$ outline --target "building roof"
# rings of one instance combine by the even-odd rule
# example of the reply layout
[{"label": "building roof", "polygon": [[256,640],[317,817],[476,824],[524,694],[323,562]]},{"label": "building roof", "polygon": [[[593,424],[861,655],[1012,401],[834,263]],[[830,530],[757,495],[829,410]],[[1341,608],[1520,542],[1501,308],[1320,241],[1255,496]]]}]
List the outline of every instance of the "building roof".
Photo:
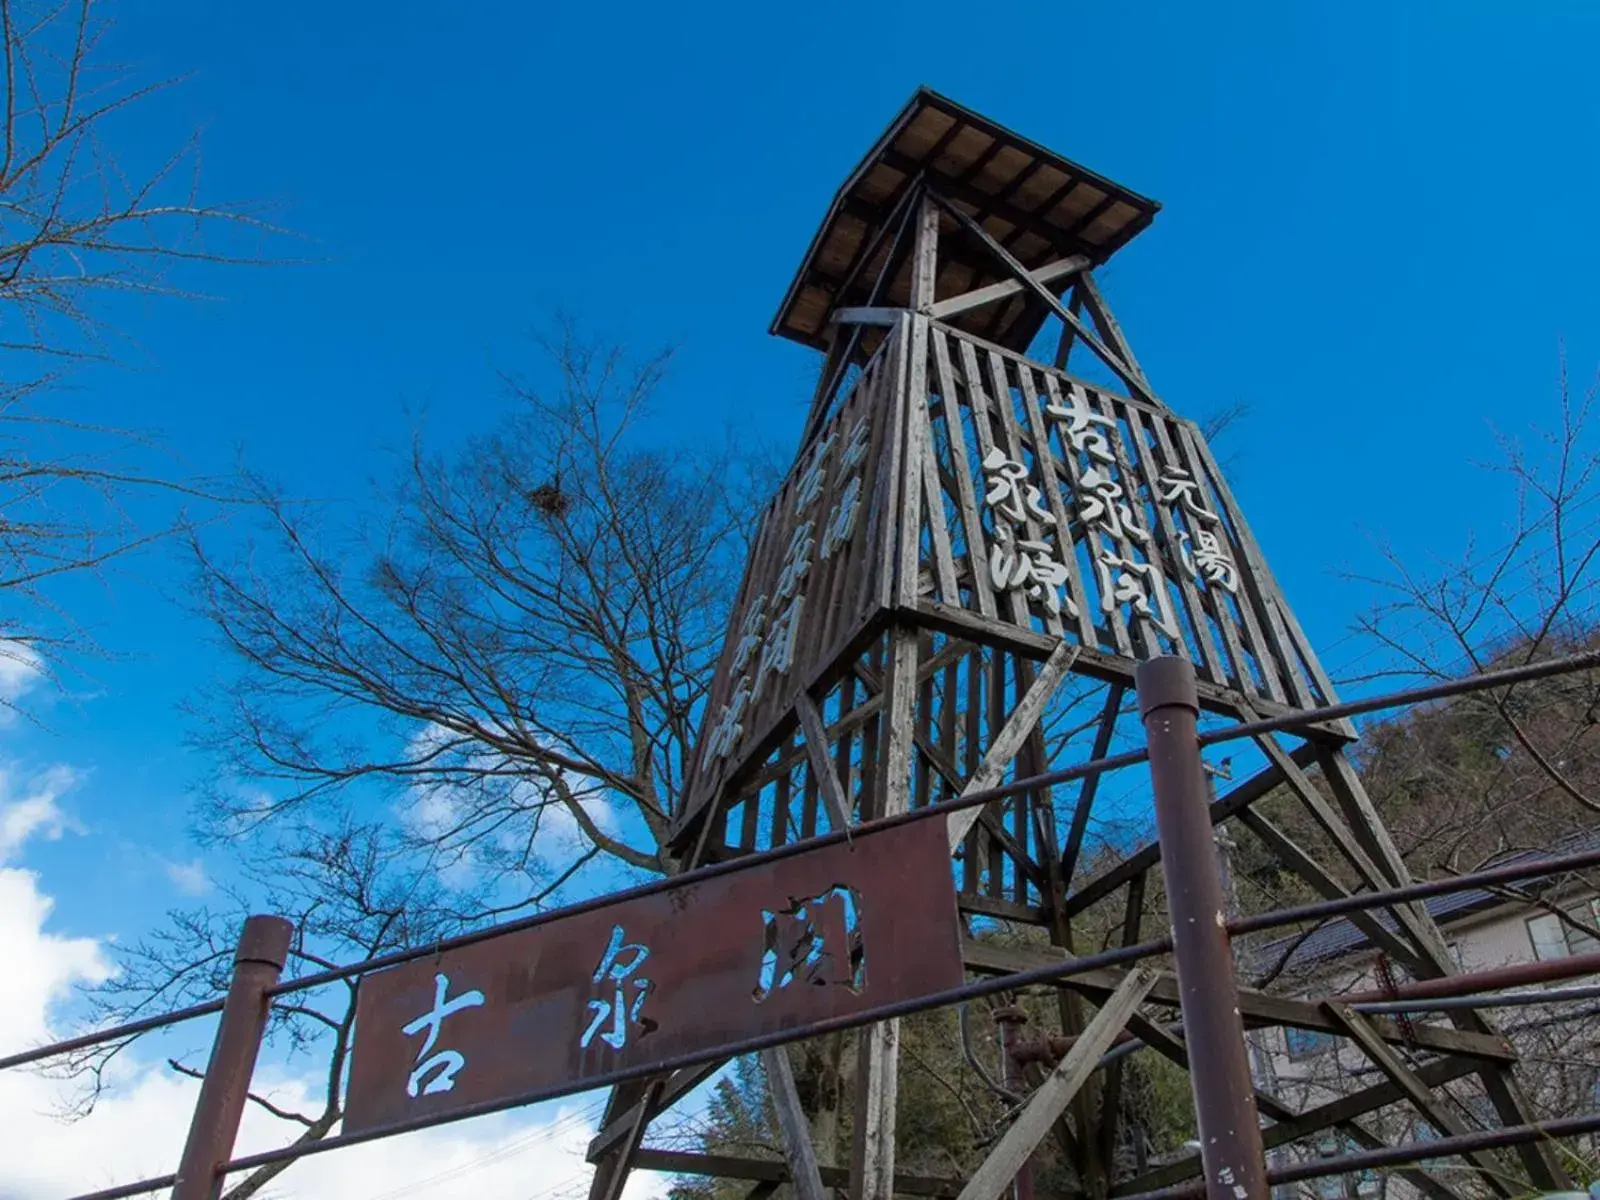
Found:
[{"label": "building roof", "polygon": [[[1073,254],[1085,254],[1098,265],[1149,225],[1160,205],[1060,156],[924,87],[919,89],[840,188],[789,287],[770,332],[820,349],[826,346],[827,316],[836,305],[863,305],[894,239],[887,229],[904,194],[919,176],[974,218],[1030,270]],[[1043,319],[1042,308],[1020,293],[999,309],[965,315],[972,333],[1023,350]],[[942,251],[935,288],[940,296],[956,294],[1002,280],[1004,270],[981,253],[959,259]],[[879,305],[903,307],[909,300],[910,266],[908,255]],[[864,264],[856,261],[877,240]]]},{"label": "building roof", "polygon": [[[1295,950],[1287,965],[1288,970],[1309,968],[1372,948],[1368,936],[1345,918],[1340,918],[1312,931]],[[1505,896],[1480,888],[1470,888],[1433,897],[1423,901],[1426,910],[1440,926],[1445,927],[1507,902]],[[1600,846],[1600,829],[1572,835],[1549,847],[1508,853],[1485,863],[1484,868],[1515,865]],[[1274,964],[1300,935],[1288,935],[1256,946],[1243,953],[1253,965]],[[1551,875],[1524,880],[1518,887],[1537,888],[1553,883],[1560,875]],[[1394,930],[1397,924],[1387,910],[1374,910],[1373,916],[1385,929]]]}]

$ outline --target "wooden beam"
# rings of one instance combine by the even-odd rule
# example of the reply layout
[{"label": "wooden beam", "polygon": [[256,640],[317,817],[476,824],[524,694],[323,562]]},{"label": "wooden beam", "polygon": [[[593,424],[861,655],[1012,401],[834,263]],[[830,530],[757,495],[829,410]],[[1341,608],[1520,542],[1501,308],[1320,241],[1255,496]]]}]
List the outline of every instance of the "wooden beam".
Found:
[{"label": "wooden beam", "polygon": [[[1415,1024],[1408,1035],[1393,1021],[1374,1018],[1371,1022],[1385,1042],[1447,1054],[1464,1055],[1484,1062],[1509,1063],[1517,1061],[1517,1053],[1505,1038],[1426,1024]],[[1241,987],[1239,1008],[1249,1027],[1268,1025],[1286,1026],[1340,1035],[1343,1029],[1317,1004]],[[1043,947],[1004,946],[967,938],[962,941],[963,959],[968,968],[979,974],[1003,975],[1062,961],[1067,956]],[[1109,994],[1121,983],[1125,973],[1116,969],[1100,969],[1060,979],[1056,986],[1073,988],[1093,997]],[[1149,995],[1152,1002],[1178,1007],[1181,998],[1175,976],[1163,971]]]},{"label": "wooden beam", "polygon": [[915,312],[926,314],[934,302],[936,277],[938,268],[939,218],[938,208],[925,198],[921,204],[918,232],[910,282],[909,307]]},{"label": "wooden beam", "polygon": [[973,219],[936,192],[930,191],[930,197],[952,215],[962,227],[983,243],[1011,272],[1016,279],[1064,323],[1073,327],[1079,339],[1087,346],[1144,401],[1161,408],[1165,407],[1138,375],[1095,335],[1083,321],[1046,288],[1031,278],[1026,268]]},{"label": "wooden beam", "polygon": [[853,306],[833,309],[828,316],[828,321],[843,325],[866,325],[892,327],[897,324],[904,310],[896,308],[876,306]]},{"label": "wooden beam", "polygon": [[590,1191],[595,1200],[619,1200],[648,1125],[651,1106],[658,1101],[664,1081],[659,1077],[649,1081],[633,1121],[620,1145],[616,1149],[609,1165],[612,1169],[603,1179],[600,1172],[596,1172],[595,1184]]},{"label": "wooden beam", "polygon": [[[1069,915],[1075,915],[1112,894],[1125,883],[1148,870],[1160,861],[1162,849],[1158,841],[1153,841],[1131,853],[1121,862],[1074,891],[1067,901],[1066,910]],[[1269,793],[1283,782],[1282,772],[1275,765],[1269,765],[1210,805],[1210,818],[1214,826],[1233,816]],[[1303,747],[1290,756],[1298,762],[1310,762],[1314,755],[1310,749]]]},{"label": "wooden beam", "polygon": [[[1039,673],[991,743],[981,764],[962,790],[963,797],[998,785],[1006,769],[1038,722],[1046,704],[1070,669],[1078,654],[1077,646],[1060,641],[1043,665]],[[979,816],[979,809],[973,808],[948,815],[946,821],[952,853],[957,849]]]},{"label": "wooden beam", "polygon": [[[676,1071],[666,1080],[663,1087],[651,1103],[649,1116],[652,1117],[667,1109],[726,1065],[725,1060],[719,1060]],[[645,1100],[639,1100],[605,1123],[588,1144],[585,1161],[596,1163],[625,1137],[640,1112],[646,1109]]]},{"label": "wooden beam", "polygon": [[[758,1159],[644,1148],[636,1155],[635,1168],[671,1174],[682,1174],[783,1184],[789,1181],[788,1167],[784,1162],[771,1159]],[[895,1194],[909,1196],[956,1197],[960,1190],[960,1180],[914,1175],[897,1175],[894,1180]],[[832,1189],[847,1185],[847,1172],[837,1167],[822,1166],[818,1169],[824,1185]]]},{"label": "wooden beam", "polygon": [[1148,389],[1148,380],[1134,355],[1128,342],[1098,287],[1091,271],[1083,271],[1077,282],[1077,290],[1083,304],[1109,344],[1127,366]]},{"label": "wooden beam", "polygon": [[[1027,285],[1013,278],[953,296],[933,304],[927,312],[932,318],[942,320],[1011,297],[1025,290]],[[1055,261],[1028,272],[1029,276],[1043,286],[1067,276],[1086,271],[1092,261],[1085,255],[1073,255]]]},{"label": "wooden beam", "polygon": [[850,802],[839,779],[834,764],[827,754],[828,738],[820,713],[808,694],[802,690],[796,698],[795,707],[804,738],[804,749],[808,765],[828,813],[831,828],[835,830],[846,828],[850,822]]},{"label": "wooden beam", "polygon": [[858,1035],[855,1116],[850,1181],[851,1195],[862,1200],[892,1200],[899,1036],[899,1020],[893,1019],[863,1028]]},{"label": "wooden beam", "polygon": [[982,1162],[960,1195],[959,1200],[996,1200],[1010,1184],[1045,1135],[1098,1066],[1098,1062],[1156,982],[1156,972],[1137,966],[1128,974],[1061,1061],[1029,1099],[1021,1113]]},{"label": "wooden beam", "polygon": [[786,1047],[778,1046],[762,1052],[761,1059],[772,1096],[790,1175],[798,1200],[829,1200],[821,1179],[809,1125],[799,1097]]},{"label": "wooden beam", "polygon": [[[1069,887],[1075,872],[1093,803],[1101,776],[1097,773],[1085,779],[1080,788],[1069,828],[1067,840],[1061,854],[1061,870],[1064,882]],[[1122,684],[1113,684],[1109,687],[1090,754],[1090,761],[1104,758],[1108,752],[1127,689]]]},{"label": "wooden beam", "polygon": [[[1274,1117],[1275,1124],[1262,1130],[1265,1148],[1273,1149],[1326,1129],[1340,1128],[1358,1142],[1380,1144],[1380,1140],[1355,1122],[1358,1117],[1404,1098],[1400,1088],[1389,1080],[1285,1118]],[[1139,1194],[1165,1188],[1201,1173],[1201,1159],[1196,1155],[1166,1165],[1133,1179],[1124,1180],[1113,1187],[1112,1196]],[[1439,1058],[1419,1068],[1416,1076],[1432,1088],[1472,1073],[1474,1064],[1459,1058]],[[1435,1200],[1456,1200],[1457,1194],[1419,1170],[1405,1172],[1405,1178]]]},{"label": "wooden beam", "polygon": [[[1443,1136],[1458,1136],[1467,1132],[1466,1126],[1440,1102],[1431,1089],[1416,1076],[1406,1062],[1386,1044],[1363,1016],[1344,1004],[1329,1002],[1324,1007],[1348,1036],[1355,1040],[1365,1054],[1405,1095],[1417,1109]],[[1462,1156],[1479,1169],[1485,1185],[1498,1196],[1509,1196],[1513,1193],[1501,1180],[1502,1170],[1491,1154],[1485,1151],[1469,1151]]]},{"label": "wooden beam", "polygon": [[[1310,854],[1270,820],[1247,808],[1238,814],[1239,821],[1248,829],[1293,873],[1307,883],[1325,899],[1346,899],[1351,893]],[[1359,911],[1350,913],[1346,919],[1366,936],[1371,944],[1391,956],[1407,962],[1415,957],[1416,950],[1402,941],[1370,912]]]}]

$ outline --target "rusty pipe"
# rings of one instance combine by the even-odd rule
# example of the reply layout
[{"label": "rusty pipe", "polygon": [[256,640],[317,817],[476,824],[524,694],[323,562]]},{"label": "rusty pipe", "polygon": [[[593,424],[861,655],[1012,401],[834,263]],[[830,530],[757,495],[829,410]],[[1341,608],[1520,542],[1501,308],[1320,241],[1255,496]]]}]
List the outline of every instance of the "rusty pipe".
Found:
[{"label": "rusty pipe", "polygon": [[1165,655],[1138,665],[1135,688],[1145,725],[1157,827],[1170,914],[1177,979],[1207,1194],[1210,1200],[1269,1200],[1263,1144],[1245,1041],[1231,943],[1196,729],[1199,706],[1193,667],[1186,659]]},{"label": "rusty pipe", "polygon": [[173,1188],[172,1200],[215,1200],[221,1189],[223,1168],[231,1158],[270,1006],[269,989],[277,982],[288,955],[293,929],[290,921],[276,916],[252,915],[245,920],[236,949],[233,974]]}]

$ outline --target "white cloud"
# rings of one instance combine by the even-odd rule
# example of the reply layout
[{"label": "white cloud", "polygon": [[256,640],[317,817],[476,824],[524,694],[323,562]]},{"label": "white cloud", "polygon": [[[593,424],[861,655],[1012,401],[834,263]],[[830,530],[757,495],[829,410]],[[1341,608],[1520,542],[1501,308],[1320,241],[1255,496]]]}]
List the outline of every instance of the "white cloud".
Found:
[{"label": "white cloud", "polygon": [[15,769],[0,765],[0,863],[11,861],[29,838],[38,835],[50,840],[58,839],[65,831],[76,827],[58,803],[62,795],[82,779],[79,773],[66,766],[54,766],[38,774],[20,789],[15,786]]},{"label": "white cloud", "polygon": [[165,873],[176,889],[185,896],[196,897],[203,895],[211,890],[212,884],[203,863],[198,857],[187,863],[176,862],[163,859],[162,866]]},{"label": "white cloud", "polygon": [[44,661],[36,651],[24,643],[8,639],[0,639],[0,706],[12,705],[44,678]]},{"label": "white cloud", "polygon": [[[466,787],[445,783],[414,784],[408,791],[401,819],[412,832],[424,838],[439,838],[458,827],[478,800]],[[549,801],[540,816],[539,852],[552,862],[565,863],[576,857],[589,845],[571,811],[564,804]],[[449,762],[469,768],[479,765],[486,770],[499,762],[489,753],[452,747],[456,736],[434,723],[427,723],[408,741],[407,754],[413,758],[426,753],[436,753],[435,765]],[[604,834],[616,836],[619,830],[618,816],[601,791],[570,772],[563,777],[576,794],[585,813]],[[478,870],[470,846],[449,857],[440,873],[446,883],[461,882],[474,878]],[[530,810],[548,799],[545,783],[532,779],[512,781],[509,785],[511,799]],[[499,835],[507,848],[519,848],[523,830],[507,827]]]},{"label": "white cloud", "polygon": [[[600,1098],[587,1096],[563,1103],[410,1134],[303,1159],[273,1181],[267,1194],[285,1200],[574,1200],[585,1195],[593,1170],[582,1160]],[[0,1200],[44,1200],[165,1174],[175,1169],[199,1084],[138,1057],[139,1047],[113,1062],[108,1090],[89,1117],[68,1123],[58,1117],[74,1087],[21,1069],[0,1072],[0,1125],[6,1132],[0,1162]],[[65,935],[48,927],[54,905],[36,871],[0,864],[0,961],[6,965],[5,986],[0,989],[0,1055],[62,1036],[61,1009],[77,985],[104,981],[115,970],[102,939]],[[70,826],[54,801],[75,776],[69,771],[46,772],[22,799],[0,802],[6,853],[15,857],[29,836],[58,834]],[[257,1071],[257,1086],[283,1107],[315,1113],[319,1073],[310,1065],[299,1074],[265,1065]],[[236,1150],[251,1154],[292,1140],[299,1130],[250,1105]],[[624,1200],[642,1200],[665,1192],[662,1177],[640,1174],[631,1179]],[[195,880],[204,874],[197,863],[168,865]],[[196,1027],[193,1038],[202,1045],[209,1032]]]}]

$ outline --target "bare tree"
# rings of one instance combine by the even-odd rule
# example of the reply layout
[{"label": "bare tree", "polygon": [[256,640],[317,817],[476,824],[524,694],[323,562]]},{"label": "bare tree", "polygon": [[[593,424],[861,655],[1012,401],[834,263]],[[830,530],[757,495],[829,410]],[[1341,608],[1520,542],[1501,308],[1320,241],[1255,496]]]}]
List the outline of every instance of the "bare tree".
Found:
[{"label": "bare tree", "polygon": [[[635,362],[564,330],[545,343],[551,387],[513,383],[506,420],[449,456],[429,454],[417,438],[371,522],[333,520],[348,509],[292,502],[253,482],[261,522],[255,542],[220,552],[208,532],[193,537],[197,603],[228,651],[233,668],[195,708],[198,733],[223,770],[200,804],[200,829],[241,866],[224,907],[176,914],[165,928],[121,956],[124,973],[92,992],[104,1019],[124,1019],[190,1002],[225,986],[233,936],[247,911],[275,911],[296,921],[295,954],[314,969],[420,944],[551,902],[593,862],[645,873],[671,869],[664,842],[745,547],[747,477],[730,456],[697,444],[673,451],[639,445],[649,399],[661,381],[666,355]],[[278,1112],[304,1141],[324,1138],[338,1121],[353,1012],[353,990],[340,984],[288,1006],[268,1034],[277,1048],[313,1058],[327,1086],[318,1112]],[[94,1104],[101,1072],[120,1047],[67,1065],[86,1080],[84,1107]],[[243,1200],[284,1168],[255,1172],[228,1195]]]},{"label": "bare tree", "polygon": [[[381,955],[458,934],[501,915],[484,888],[463,880],[447,886],[433,864],[387,824],[346,819],[323,826],[289,822],[244,850],[219,903],[172,913],[168,925],[118,952],[120,973],[93,992],[97,1018],[120,1022],[148,1013],[204,1001],[227,989],[238,928],[249,913],[266,910],[289,918],[296,926],[290,959],[303,972],[369,961]],[[248,1094],[251,1102],[293,1130],[293,1143],[315,1142],[327,1136],[342,1116],[344,1079],[355,1016],[356,979],[286,996],[274,1003],[268,1035],[290,1063],[311,1061],[316,1067],[309,1111],[258,1089]],[[65,1073],[83,1081],[76,1111],[89,1112],[100,1093],[105,1070],[128,1042],[87,1052],[65,1065]],[[292,1165],[287,1159],[255,1169],[228,1187],[223,1200],[246,1200]],[[204,1053],[169,1058],[170,1070],[194,1078],[203,1077]]]},{"label": "bare tree", "polygon": [[661,377],[665,355],[630,365],[620,351],[584,343],[568,329],[544,344],[554,375],[549,389],[513,383],[515,409],[501,426],[445,459],[414,445],[381,520],[359,527],[329,528],[326,508],[290,503],[261,486],[262,538],[244,555],[225,560],[196,538],[200,603],[239,667],[196,711],[203,742],[219,755],[226,777],[253,782],[249,793],[226,783],[210,793],[211,830],[231,835],[293,810],[336,810],[363,786],[399,790],[416,836],[444,854],[474,854],[483,870],[526,873],[537,859],[540,833],[552,819],[574,827],[585,847],[634,869],[659,872],[668,864],[662,847],[736,580],[748,512],[734,461],[701,448],[645,448],[637,429]]},{"label": "bare tree", "polygon": [[210,492],[204,481],[179,482],[145,464],[151,441],[131,431],[96,428],[48,405],[66,369],[84,360],[107,358],[114,325],[105,310],[118,296],[193,294],[179,268],[195,264],[259,261],[257,242],[276,231],[248,208],[207,204],[199,198],[197,141],[185,137],[163,158],[131,165],[113,149],[151,98],[177,81],[145,81],[102,61],[101,47],[109,24],[96,0],[0,0],[0,60],[4,106],[0,114],[0,514],[0,653],[38,670],[76,627],[51,598],[49,586],[62,576],[98,568],[176,527],[170,516],[151,526],[130,516],[127,502],[132,494],[155,492],[174,500]]}]

